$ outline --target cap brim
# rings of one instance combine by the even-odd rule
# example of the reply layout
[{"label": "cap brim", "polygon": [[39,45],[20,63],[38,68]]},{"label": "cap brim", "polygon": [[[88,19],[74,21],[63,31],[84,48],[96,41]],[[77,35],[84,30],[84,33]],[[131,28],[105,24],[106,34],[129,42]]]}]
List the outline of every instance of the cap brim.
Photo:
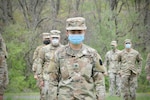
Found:
[{"label": "cap brim", "polygon": [[86,27],[70,27],[66,28],[66,30],[86,30],[88,28]]},{"label": "cap brim", "polygon": [[50,36],[43,36],[43,38],[50,38]]},{"label": "cap brim", "polygon": [[60,35],[51,35],[51,37],[60,37]]},{"label": "cap brim", "polygon": [[117,44],[112,43],[111,45],[116,46]]}]

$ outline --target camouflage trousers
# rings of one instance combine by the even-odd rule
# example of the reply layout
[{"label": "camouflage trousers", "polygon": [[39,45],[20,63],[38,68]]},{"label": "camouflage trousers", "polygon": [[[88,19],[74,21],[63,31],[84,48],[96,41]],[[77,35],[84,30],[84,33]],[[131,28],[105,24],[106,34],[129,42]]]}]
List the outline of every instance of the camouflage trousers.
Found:
[{"label": "camouflage trousers", "polygon": [[91,91],[85,90],[87,91],[83,91],[87,93],[88,91],[89,95],[84,95],[84,92],[82,96],[82,94],[81,90],[79,93],[79,90],[76,94],[76,91],[71,91],[73,90],[67,87],[61,86],[63,87],[59,88],[59,91],[58,100],[105,100],[106,95],[105,80],[104,75],[101,73],[99,74],[101,78],[100,80],[101,80],[99,84],[97,85],[96,86],[96,92],[98,94],[94,95],[95,93],[93,94],[89,92]]},{"label": "camouflage trousers", "polygon": [[49,81],[44,81],[44,87],[42,87],[40,95],[41,95],[40,98],[40,100],[57,100],[57,86],[51,85]]},{"label": "camouflage trousers", "polygon": [[[91,94],[90,93],[90,97],[89,95],[84,95],[83,93],[83,95],[76,91],[72,91],[70,88],[66,87],[61,87],[59,90],[58,100],[99,100],[95,98],[97,97]],[[80,90],[80,92],[81,92],[81,91]]]},{"label": "camouflage trousers", "polygon": [[122,81],[121,88],[122,96],[123,100],[136,100],[136,95],[137,81],[137,75],[131,72],[131,75],[122,75],[121,78],[121,83]]},{"label": "camouflage trousers", "polygon": [[98,89],[99,93],[100,94],[96,94],[98,95],[98,99],[96,100],[105,100],[106,94],[105,80],[105,78],[103,74],[101,73],[100,72],[101,79],[100,84],[97,89]]},{"label": "camouflage trousers", "polygon": [[0,65],[0,95],[3,95],[4,93],[4,67],[1,67]]},{"label": "camouflage trousers", "polygon": [[121,96],[121,84],[120,75],[119,75],[115,73],[109,73],[109,90],[110,96],[114,95]]},{"label": "camouflage trousers", "polygon": [[49,86],[48,81],[44,81],[44,85],[45,86],[41,87],[40,94],[40,100],[48,100],[48,96]]},{"label": "camouflage trousers", "polygon": [[0,95],[3,95],[4,94],[4,90],[5,90],[3,86],[0,85]]}]

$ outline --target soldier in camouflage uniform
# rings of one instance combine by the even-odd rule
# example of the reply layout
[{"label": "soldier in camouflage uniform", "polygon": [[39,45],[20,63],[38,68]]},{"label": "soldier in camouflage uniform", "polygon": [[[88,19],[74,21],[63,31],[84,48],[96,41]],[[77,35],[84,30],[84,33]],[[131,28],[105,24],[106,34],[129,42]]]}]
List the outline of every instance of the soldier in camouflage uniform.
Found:
[{"label": "soldier in camouflage uniform", "polygon": [[117,49],[117,43],[116,41],[112,41],[111,44],[112,50],[108,51],[105,56],[104,66],[108,69],[109,81],[109,91],[111,96],[115,94],[118,96],[119,96],[122,94],[120,93],[121,91],[120,83],[121,85],[120,80],[120,75],[118,73],[119,67],[120,69],[117,59],[118,55],[120,52],[121,51]]},{"label": "soldier in camouflage uniform", "polygon": [[38,57],[39,52],[42,47],[47,45],[50,44],[50,33],[42,33],[43,43],[43,44],[37,47],[34,52],[33,57],[33,61],[32,70],[34,73],[34,78],[37,79],[37,75],[35,73],[37,69],[37,63],[38,63],[36,58]]},{"label": "soldier in camouflage uniform", "polygon": [[8,76],[8,72],[6,60],[8,56],[6,49],[6,46],[4,41],[0,33],[0,100],[3,100],[3,97],[4,91],[9,82]]},{"label": "soldier in camouflage uniform", "polygon": [[42,89],[39,85],[39,80],[37,74],[36,76],[36,72],[38,65],[39,65],[37,60],[40,49],[45,46],[49,44],[50,44],[50,33],[42,33],[42,36],[43,44],[37,47],[34,52],[33,57],[33,61],[32,70],[34,73],[34,77],[37,81],[36,85],[38,86],[40,90],[40,95],[42,90]]},{"label": "soldier in camouflage uniform", "polygon": [[52,67],[51,65],[48,70],[50,74],[50,78],[55,82],[55,86],[56,88],[58,84],[58,100],[105,100],[105,90],[104,77],[102,73],[106,72],[104,66],[103,68],[102,60],[100,56],[95,49],[92,48],[84,44],[83,43],[85,33],[86,35],[86,30],[87,28],[85,24],[85,19],[82,17],[76,17],[74,18],[69,18],[66,20],[67,22],[66,28],[67,32],[66,36],[67,35],[69,42],[66,46],[65,46],[56,51],[55,56],[55,62]]},{"label": "soldier in camouflage uniform", "polygon": [[146,79],[150,81],[150,53],[148,53],[146,63],[145,69],[146,73],[147,77],[146,75]]},{"label": "soldier in camouflage uniform", "polygon": [[50,85],[53,84],[50,80],[48,71],[46,70],[48,70],[48,66],[51,65],[51,62],[54,62],[54,52],[58,49],[64,45],[60,44],[60,34],[61,32],[57,30],[51,30],[50,35],[51,44],[48,45],[43,47],[44,48],[40,49],[38,57],[38,66],[36,74],[37,74],[40,80],[40,85],[42,88],[42,92],[41,96],[42,94],[41,100],[56,100],[57,91],[52,91],[54,90],[52,86]]},{"label": "soldier in camouflage uniform", "polygon": [[121,88],[123,99],[124,100],[136,100],[136,90],[138,85],[137,81],[138,75],[140,75],[142,68],[142,58],[138,51],[137,51],[133,49],[132,48],[132,44],[130,39],[126,39],[124,43],[125,47],[125,49],[121,51],[121,52],[118,57],[118,61],[121,62],[121,65],[119,73],[120,73],[121,77]]}]

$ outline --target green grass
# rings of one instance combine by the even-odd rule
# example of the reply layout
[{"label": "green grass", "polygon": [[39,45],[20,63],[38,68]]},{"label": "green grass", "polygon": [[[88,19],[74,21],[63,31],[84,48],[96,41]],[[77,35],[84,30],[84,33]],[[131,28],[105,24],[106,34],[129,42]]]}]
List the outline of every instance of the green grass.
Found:
[{"label": "green grass", "polygon": [[[135,100],[150,100],[150,93],[137,93],[137,98],[136,96],[137,99]],[[109,96],[107,93],[106,100],[122,100],[122,98],[121,97],[113,96]]]},{"label": "green grass", "polygon": [[4,100],[39,100],[39,93],[6,93],[4,96]]},{"label": "green grass", "polygon": [[[6,93],[4,96],[4,100],[39,100],[39,93]],[[137,93],[137,100],[150,100],[150,93]],[[122,100],[121,97],[113,96],[109,96],[109,94],[106,95],[106,100]]]}]

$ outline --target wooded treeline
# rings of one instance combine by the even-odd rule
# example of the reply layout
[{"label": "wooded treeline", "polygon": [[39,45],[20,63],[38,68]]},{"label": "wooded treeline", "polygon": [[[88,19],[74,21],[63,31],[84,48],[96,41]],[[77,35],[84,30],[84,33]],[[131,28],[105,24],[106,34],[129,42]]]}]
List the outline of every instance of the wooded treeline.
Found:
[{"label": "wooded treeline", "polygon": [[[0,0],[0,32],[5,40],[7,47],[9,55],[8,61],[7,59],[8,64],[10,83],[7,90],[9,92],[30,91],[36,90],[35,80],[33,78],[33,74],[31,70],[33,52],[37,46],[41,44],[42,40],[40,34],[44,32],[48,32],[53,29],[57,29],[62,32],[61,36],[61,40],[62,44],[67,44],[67,39],[65,33],[65,23],[66,19],[70,17],[81,16],[86,18],[86,23],[88,28],[87,30],[86,39],[84,43],[89,45],[97,50],[104,60],[104,56],[110,48],[110,43],[113,39],[118,41],[118,47],[120,50],[124,48],[123,41],[124,43],[124,39],[128,38],[132,39],[133,47],[141,53],[143,58],[143,69],[142,74],[139,78],[139,91],[142,92],[147,91],[148,82],[145,78],[145,73],[144,69],[145,65],[145,60],[148,52],[150,52],[150,0]],[[106,85],[108,88],[108,81],[106,78]]]}]

